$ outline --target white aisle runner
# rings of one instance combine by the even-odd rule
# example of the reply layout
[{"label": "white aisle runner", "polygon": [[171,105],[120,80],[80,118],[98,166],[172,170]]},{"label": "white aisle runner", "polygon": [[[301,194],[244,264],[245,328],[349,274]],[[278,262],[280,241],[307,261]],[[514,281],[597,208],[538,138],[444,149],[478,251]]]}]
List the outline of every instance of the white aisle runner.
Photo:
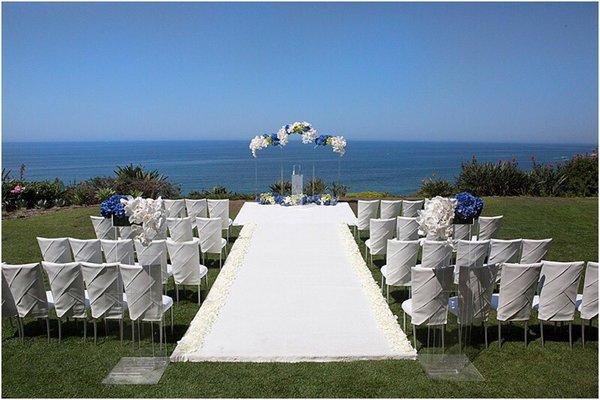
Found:
[{"label": "white aisle runner", "polygon": [[346,202],[334,206],[304,206],[298,207],[264,206],[247,202],[236,219],[244,228],[207,298],[171,357],[171,361],[250,361],[257,362],[278,361],[282,362],[409,358],[415,358],[416,354],[387,305],[363,260],[348,228],[344,223],[352,223],[355,217]]}]

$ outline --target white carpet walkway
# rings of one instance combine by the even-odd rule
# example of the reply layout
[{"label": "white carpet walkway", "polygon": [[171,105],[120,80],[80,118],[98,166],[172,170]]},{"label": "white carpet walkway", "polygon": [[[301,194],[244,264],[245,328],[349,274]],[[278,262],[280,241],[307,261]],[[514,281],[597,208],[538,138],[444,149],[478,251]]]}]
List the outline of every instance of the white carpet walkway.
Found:
[{"label": "white carpet walkway", "polygon": [[334,206],[305,206],[297,207],[263,206],[253,203],[246,203],[235,221],[244,227],[224,267],[190,327],[171,356],[171,361],[223,361],[282,362],[414,358],[416,354],[388,308],[359,253],[350,231],[343,223],[353,223],[354,216],[346,202]]}]

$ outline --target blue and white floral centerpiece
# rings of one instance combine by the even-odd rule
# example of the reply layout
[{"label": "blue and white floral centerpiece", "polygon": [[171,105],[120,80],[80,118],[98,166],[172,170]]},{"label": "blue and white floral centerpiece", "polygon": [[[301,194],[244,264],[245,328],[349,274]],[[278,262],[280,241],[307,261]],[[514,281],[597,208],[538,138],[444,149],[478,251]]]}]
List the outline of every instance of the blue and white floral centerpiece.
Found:
[{"label": "blue and white floral centerpiece", "polygon": [[330,194],[326,194],[310,196],[304,194],[300,194],[284,196],[276,193],[267,192],[261,193],[257,199],[257,202],[262,205],[274,205],[291,206],[311,204],[330,206],[328,205],[336,205],[338,201],[336,197]]},{"label": "blue and white floral centerpiece", "polygon": [[461,192],[456,195],[457,204],[456,205],[453,223],[456,224],[472,224],[474,220],[480,216],[483,209],[484,203],[480,197],[475,196],[468,192]]},{"label": "blue and white floral centerpiece", "polygon": [[105,218],[112,218],[112,222],[113,226],[127,226],[131,225],[125,211],[124,205],[122,204],[121,200],[128,198],[123,195],[118,194],[112,196],[108,199],[102,202],[100,206],[100,211],[101,215]]}]

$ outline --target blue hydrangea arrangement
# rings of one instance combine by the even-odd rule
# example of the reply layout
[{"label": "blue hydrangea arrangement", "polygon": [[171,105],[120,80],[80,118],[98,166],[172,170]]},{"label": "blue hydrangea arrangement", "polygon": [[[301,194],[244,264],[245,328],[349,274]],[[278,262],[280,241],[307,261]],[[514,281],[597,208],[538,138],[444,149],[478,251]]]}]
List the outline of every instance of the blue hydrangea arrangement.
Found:
[{"label": "blue hydrangea arrangement", "polygon": [[100,206],[100,212],[103,217],[108,218],[112,217],[113,215],[117,217],[122,218],[126,217],[125,210],[123,204],[121,203],[121,199],[126,199],[126,196],[122,195],[113,195],[108,199],[102,202]]},{"label": "blue hydrangea arrangement", "polygon": [[461,192],[456,195],[457,204],[455,209],[454,224],[468,224],[472,223],[474,219],[478,218],[480,216],[483,209],[484,203],[482,199],[467,192]]}]

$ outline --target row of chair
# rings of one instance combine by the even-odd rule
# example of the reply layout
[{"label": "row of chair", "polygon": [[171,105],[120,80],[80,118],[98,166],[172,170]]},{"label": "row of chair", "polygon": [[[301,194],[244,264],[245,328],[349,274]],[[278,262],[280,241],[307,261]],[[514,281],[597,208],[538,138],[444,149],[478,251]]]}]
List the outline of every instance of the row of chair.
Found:
[{"label": "row of chair", "polygon": [[175,200],[165,199],[163,200],[167,218],[178,218],[191,217],[192,222],[195,223],[197,217],[207,218],[208,217],[221,219],[223,230],[227,230],[227,239],[229,239],[230,228],[233,222],[229,217],[229,199],[179,199]]},{"label": "row of chair", "polygon": [[[81,262],[57,263],[45,262],[15,265],[2,264],[2,317],[16,317],[19,336],[24,339],[24,330],[23,319],[27,317],[46,320],[48,341],[50,337],[49,311],[54,310],[58,321],[58,338],[62,338],[62,319],[84,320],[84,329],[83,336],[86,340],[88,311],[90,311],[94,328],[94,341],[97,340],[97,320],[110,321],[119,321],[121,342],[123,338],[123,322],[126,311],[132,324],[132,341],[135,337],[134,322],[138,322],[138,337],[140,322],[151,322],[152,328],[155,322],[159,324],[160,343],[162,348],[164,321],[164,314],[170,310],[171,314],[171,329],[173,333],[173,299],[163,294],[161,272],[159,265],[131,265],[116,263],[95,263]],[[42,269],[46,272],[50,290],[45,290]]]},{"label": "row of chair", "polygon": [[[444,333],[449,311],[456,316],[459,327],[459,346],[462,346],[462,327],[480,323],[484,324],[485,344],[488,345],[487,332],[487,323],[491,309],[496,310],[498,325],[498,343],[501,347],[501,323],[519,321],[525,323],[524,342],[527,347],[528,323],[532,310],[537,311],[537,317],[539,321],[542,346],[544,345],[543,326],[544,322],[567,322],[569,326],[569,341],[572,348],[572,323],[576,310],[579,311],[582,322],[582,343],[585,344],[584,321],[598,317],[598,262],[588,262],[585,276],[583,294],[577,294],[581,274],[584,266],[584,262],[565,262],[543,261],[539,263],[524,264],[508,263],[501,264],[500,293],[492,293],[497,280],[498,264],[487,264],[483,266],[460,265],[459,270],[458,286],[453,286],[455,271],[453,266],[440,266],[436,268],[411,267],[412,296],[402,303],[405,330],[406,328],[406,315],[410,316],[413,327],[413,341],[416,349],[416,326],[427,325],[427,329],[441,327],[441,341],[444,348]],[[455,291],[457,296],[450,296]]]}]

